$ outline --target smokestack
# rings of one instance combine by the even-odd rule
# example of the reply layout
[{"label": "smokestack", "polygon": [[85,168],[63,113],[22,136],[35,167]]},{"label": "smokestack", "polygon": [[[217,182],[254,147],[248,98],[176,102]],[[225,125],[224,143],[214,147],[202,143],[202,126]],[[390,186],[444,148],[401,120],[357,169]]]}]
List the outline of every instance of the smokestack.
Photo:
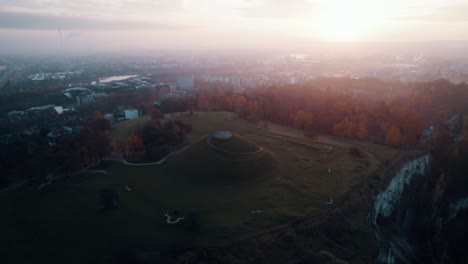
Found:
[{"label": "smokestack", "polygon": [[63,41],[62,36],[61,29],[60,26],[58,30],[59,32],[59,43],[61,50],[63,47]]}]

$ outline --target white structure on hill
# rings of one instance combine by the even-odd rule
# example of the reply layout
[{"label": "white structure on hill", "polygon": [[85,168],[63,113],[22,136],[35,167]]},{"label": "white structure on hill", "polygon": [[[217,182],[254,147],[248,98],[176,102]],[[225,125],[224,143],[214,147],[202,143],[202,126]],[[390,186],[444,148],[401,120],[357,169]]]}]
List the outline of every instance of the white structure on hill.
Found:
[{"label": "white structure on hill", "polygon": [[232,138],[233,136],[231,132],[227,131],[216,131],[212,133],[212,137],[213,137],[217,139],[227,140]]},{"label": "white structure on hill", "polygon": [[125,117],[125,119],[134,119],[138,118],[139,114],[137,109],[127,109],[124,111]]}]

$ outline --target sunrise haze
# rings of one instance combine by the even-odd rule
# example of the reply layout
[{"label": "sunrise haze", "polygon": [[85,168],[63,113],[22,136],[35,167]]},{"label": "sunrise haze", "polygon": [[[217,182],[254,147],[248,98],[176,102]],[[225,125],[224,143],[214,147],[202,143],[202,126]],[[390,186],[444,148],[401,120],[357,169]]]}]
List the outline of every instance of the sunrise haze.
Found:
[{"label": "sunrise haze", "polygon": [[[134,49],[200,49],[261,48],[268,44],[268,48],[287,48],[306,47],[314,43],[335,42],[411,42],[449,40],[468,40],[467,1],[450,0],[408,1],[399,0],[393,1],[372,0],[349,1],[328,0],[290,1],[268,0],[238,0],[234,1],[204,0],[165,0],[155,1],[145,0],[123,1],[47,1],[39,0],[21,1],[3,0],[0,9],[0,40],[4,51],[50,51],[62,47],[67,50],[88,51]],[[62,34],[61,43],[59,39],[59,27]]]}]

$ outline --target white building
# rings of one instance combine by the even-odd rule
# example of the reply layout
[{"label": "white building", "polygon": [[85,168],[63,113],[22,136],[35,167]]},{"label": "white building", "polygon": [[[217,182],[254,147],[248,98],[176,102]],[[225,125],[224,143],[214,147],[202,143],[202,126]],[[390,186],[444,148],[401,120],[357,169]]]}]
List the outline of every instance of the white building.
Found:
[{"label": "white building", "polygon": [[134,119],[138,118],[139,114],[137,109],[127,109],[124,111],[125,117],[125,119]]},{"label": "white building", "polygon": [[26,110],[27,111],[29,112],[33,112],[37,111],[37,112],[49,110],[55,107],[55,105],[49,104],[50,105],[46,105],[37,107],[32,107]]},{"label": "white building", "polygon": [[64,110],[62,106],[56,106],[55,108],[54,106],[55,111],[60,115],[64,113]]},{"label": "white building", "polygon": [[114,119],[114,114],[110,113],[107,114],[106,113],[104,117],[107,119],[112,120]]},{"label": "white building", "polygon": [[86,105],[95,103],[95,98],[93,94],[81,94],[76,97],[77,103],[79,105]]}]

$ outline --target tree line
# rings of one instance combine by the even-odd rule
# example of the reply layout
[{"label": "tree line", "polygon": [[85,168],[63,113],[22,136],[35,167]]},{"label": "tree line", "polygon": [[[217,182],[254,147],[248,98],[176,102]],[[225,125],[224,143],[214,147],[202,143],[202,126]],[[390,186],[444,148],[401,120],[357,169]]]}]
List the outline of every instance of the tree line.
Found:
[{"label": "tree line", "polygon": [[105,157],[111,153],[114,147],[110,135],[111,128],[110,121],[104,118],[101,113],[97,112],[80,128],[79,133],[65,136],[54,146],[49,146],[48,133],[48,129],[43,128],[38,135],[24,136],[19,137],[15,144],[2,144],[0,150],[0,169],[2,172],[0,175],[0,188],[5,187],[15,181],[22,179],[26,180],[37,179],[43,180],[50,173],[60,167],[60,173],[66,175],[70,174],[88,165],[98,162],[103,163]]},{"label": "tree line", "polygon": [[451,115],[458,114],[462,115],[468,111],[468,86],[464,83],[456,85],[444,80],[420,83],[407,83],[396,81],[386,81],[374,79],[367,79],[357,80],[345,78],[340,78],[312,80],[302,85],[290,85],[263,87],[242,92],[234,92],[233,87],[223,84],[204,84],[197,96],[197,107],[201,110],[213,110],[232,111],[249,120],[266,120],[304,130],[307,133],[314,132],[323,133],[346,138],[364,140],[401,147],[411,147],[418,146],[424,129],[434,124],[443,124]]},{"label": "tree line", "polygon": [[145,123],[142,128],[133,129],[121,144],[121,150],[124,158],[131,161],[137,161],[152,162],[160,160],[186,142],[186,133],[190,133],[192,129],[191,125],[185,124],[179,120],[173,120],[161,121],[159,118]]}]

